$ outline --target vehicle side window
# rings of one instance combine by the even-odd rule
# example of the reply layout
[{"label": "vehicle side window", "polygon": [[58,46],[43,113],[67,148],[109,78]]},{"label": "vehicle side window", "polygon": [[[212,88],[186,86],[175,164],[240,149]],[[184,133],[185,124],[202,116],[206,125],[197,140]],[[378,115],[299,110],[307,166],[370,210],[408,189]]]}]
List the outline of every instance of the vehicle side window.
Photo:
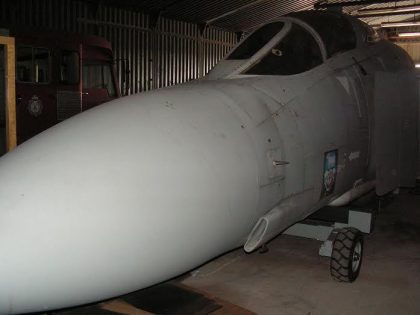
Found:
[{"label": "vehicle side window", "polygon": [[287,35],[264,57],[256,64],[249,69],[245,74],[266,75],[291,75],[301,73],[309,70],[319,65],[323,62],[322,55],[320,48],[314,37],[300,25],[293,24],[291,29]]},{"label": "vehicle side window", "polygon": [[109,97],[115,97],[116,95],[111,69],[111,65],[107,63],[99,63],[97,64],[84,64],[82,73],[83,79],[83,89],[90,89],[94,88],[101,89],[107,89]]},{"label": "vehicle side window", "polygon": [[50,51],[45,48],[35,48],[28,46],[18,46],[16,54],[16,75],[17,81],[21,82],[34,83],[48,83],[50,80]]},{"label": "vehicle side window", "polygon": [[50,81],[49,74],[50,57],[50,53],[48,49],[42,48],[34,48],[34,82],[37,83],[46,83]]},{"label": "vehicle side window", "polygon": [[227,60],[242,60],[250,58],[271,40],[274,36],[280,32],[283,27],[284,23],[282,22],[275,22],[265,25],[253,33],[247,38],[228,56]]},{"label": "vehicle side window", "polygon": [[79,53],[75,51],[62,51],[61,55],[60,72],[60,83],[65,84],[73,85],[79,83],[79,75],[80,62]]},{"label": "vehicle side window", "polygon": [[20,46],[21,47],[17,47],[16,58],[16,76],[18,81],[23,82],[32,82],[32,77],[33,77],[32,73],[33,69],[32,64],[33,60],[32,59],[32,47]]}]

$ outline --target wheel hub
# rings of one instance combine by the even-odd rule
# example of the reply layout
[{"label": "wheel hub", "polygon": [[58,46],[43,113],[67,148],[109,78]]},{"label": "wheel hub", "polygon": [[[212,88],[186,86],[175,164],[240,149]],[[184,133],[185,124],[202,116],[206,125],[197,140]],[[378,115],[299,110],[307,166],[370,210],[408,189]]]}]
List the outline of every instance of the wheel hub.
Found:
[{"label": "wheel hub", "polygon": [[355,246],[352,257],[352,271],[355,272],[357,271],[360,265],[361,256],[362,246],[360,242],[358,242]]}]

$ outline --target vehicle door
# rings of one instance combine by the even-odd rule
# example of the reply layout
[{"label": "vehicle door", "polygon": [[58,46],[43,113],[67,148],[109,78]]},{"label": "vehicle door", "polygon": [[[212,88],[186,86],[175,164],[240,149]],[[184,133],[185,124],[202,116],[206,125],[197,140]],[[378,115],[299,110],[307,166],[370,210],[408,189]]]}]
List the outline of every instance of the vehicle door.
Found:
[{"label": "vehicle door", "polygon": [[82,67],[82,110],[86,110],[93,107],[111,100],[118,97],[118,91],[116,87],[115,73],[113,67],[113,61],[99,48],[88,46],[83,46]]},{"label": "vehicle door", "polygon": [[16,106],[17,132],[18,144],[48,128],[55,124],[56,117],[55,112],[55,105],[54,90],[51,85],[52,83],[52,57],[52,49],[41,43],[20,42],[17,39],[16,54]]}]

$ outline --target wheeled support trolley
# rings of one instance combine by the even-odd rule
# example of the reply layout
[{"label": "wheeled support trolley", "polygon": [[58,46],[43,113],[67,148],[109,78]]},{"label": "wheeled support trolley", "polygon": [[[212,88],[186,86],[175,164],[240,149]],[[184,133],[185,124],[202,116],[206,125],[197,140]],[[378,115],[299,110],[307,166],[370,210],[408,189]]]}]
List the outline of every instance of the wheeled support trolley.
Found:
[{"label": "wheeled support trolley", "polygon": [[323,242],[319,250],[319,255],[323,256],[330,257],[330,268],[331,276],[338,281],[347,282],[352,282],[358,277],[361,267],[363,255],[363,233],[371,233],[373,226],[373,212],[369,209],[351,209],[343,207],[325,207],[305,220],[292,226],[285,231],[284,234],[314,239],[318,240]]}]

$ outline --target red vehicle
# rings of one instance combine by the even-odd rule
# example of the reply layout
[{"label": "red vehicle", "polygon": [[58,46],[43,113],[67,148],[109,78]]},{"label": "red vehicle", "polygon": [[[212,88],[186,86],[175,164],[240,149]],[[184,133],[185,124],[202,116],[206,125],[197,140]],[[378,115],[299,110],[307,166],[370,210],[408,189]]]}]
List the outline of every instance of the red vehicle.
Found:
[{"label": "red vehicle", "polygon": [[62,33],[16,33],[10,35],[15,37],[16,45],[16,107],[17,143],[21,143],[57,123],[85,110],[120,96],[115,73],[114,61],[111,44],[101,37]]}]

